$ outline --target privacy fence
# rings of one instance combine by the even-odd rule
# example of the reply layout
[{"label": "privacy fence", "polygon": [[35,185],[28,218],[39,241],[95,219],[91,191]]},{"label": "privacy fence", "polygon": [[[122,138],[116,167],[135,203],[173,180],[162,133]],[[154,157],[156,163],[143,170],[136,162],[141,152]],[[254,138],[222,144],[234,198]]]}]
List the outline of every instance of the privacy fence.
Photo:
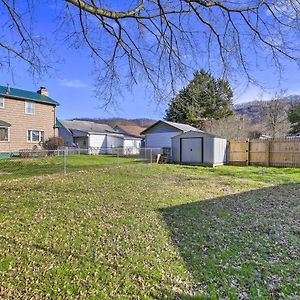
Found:
[{"label": "privacy fence", "polygon": [[235,165],[257,165],[264,166],[287,167],[300,167],[300,140],[292,140],[287,139],[283,140],[256,140],[234,141],[229,141],[227,145],[227,158],[228,164]]},{"label": "privacy fence", "polygon": [[155,148],[92,148],[86,149],[68,148],[57,150],[23,150],[7,152],[0,152],[0,179],[25,177],[38,175],[59,174],[64,174],[76,171],[98,169],[118,166],[123,164],[136,163],[151,163],[155,161],[156,153],[160,151]]}]

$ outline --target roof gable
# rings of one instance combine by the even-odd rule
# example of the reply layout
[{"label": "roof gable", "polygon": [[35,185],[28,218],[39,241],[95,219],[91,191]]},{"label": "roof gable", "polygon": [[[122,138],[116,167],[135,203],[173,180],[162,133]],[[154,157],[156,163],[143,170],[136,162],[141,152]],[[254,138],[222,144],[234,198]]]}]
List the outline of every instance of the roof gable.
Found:
[{"label": "roof gable", "polygon": [[141,134],[144,134],[148,132],[153,131],[154,128],[162,125],[163,124],[168,126],[176,130],[172,130],[174,131],[185,132],[188,131],[195,130],[197,131],[198,129],[189,125],[180,123],[171,122],[163,120],[160,120],[158,121],[143,131]]},{"label": "roof gable", "polygon": [[9,97],[24,100],[29,100],[31,101],[43,103],[57,106],[60,104],[59,103],[51,98],[40,94],[39,93],[30,91],[13,88],[10,87],[0,86],[0,96],[5,97]]}]

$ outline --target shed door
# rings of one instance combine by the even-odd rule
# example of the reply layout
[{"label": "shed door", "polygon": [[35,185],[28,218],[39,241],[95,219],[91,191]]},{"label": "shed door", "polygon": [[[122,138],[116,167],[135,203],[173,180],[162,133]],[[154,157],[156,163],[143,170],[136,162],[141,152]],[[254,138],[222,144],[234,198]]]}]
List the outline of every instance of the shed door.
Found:
[{"label": "shed door", "polygon": [[202,163],[203,161],[203,157],[202,153],[203,149],[202,143],[203,145],[203,138],[182,138],[181,141],[181,162],[188,163]]}]

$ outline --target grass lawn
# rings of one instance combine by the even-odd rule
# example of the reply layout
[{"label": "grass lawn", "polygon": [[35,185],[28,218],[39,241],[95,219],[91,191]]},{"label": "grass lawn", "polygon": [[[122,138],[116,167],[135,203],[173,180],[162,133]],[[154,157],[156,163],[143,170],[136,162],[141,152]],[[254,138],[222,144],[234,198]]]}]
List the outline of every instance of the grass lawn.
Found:
[{"label": "grass lawn", "polygon": [[[186,166],[127,163],[117,164],[109,157],[84,158],[99,160],[99,167],[65,175],[0,180],[0,298],[5,299],[58,299],[160,299],[164,298],[203,299],[299,299],[300,292],[300,170],[253,167],[221,167],[216,169]],[[83,159],[82,164],[89,164]]]},{"label": "grass lawn", "polygon": [[[0,160],[0,180],[41,175],[46,175],[64,173],[64,156],[55,156],[51,157],[22,159],[18,158],[19,159]],[[71,155],[67,157],[67,173],[77,171],[89,169],[95,169],[128,163],[137,162],[139,159],[132,158],[120,157],[118,158],[114,156],[106,155],[101,156],[81,155]]]}]

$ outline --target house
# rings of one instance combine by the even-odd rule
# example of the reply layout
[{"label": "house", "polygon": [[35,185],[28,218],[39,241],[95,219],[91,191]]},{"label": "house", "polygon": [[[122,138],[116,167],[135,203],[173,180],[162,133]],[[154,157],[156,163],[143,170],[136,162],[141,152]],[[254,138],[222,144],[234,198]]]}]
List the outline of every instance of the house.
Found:
[{"label": "house", "polygon": [[[127,138],[121,133],[115,130],[107,124],[101,124],[89,121],[74,120],[70,121],[60,121],[61,124],[59,128],[59,136],[63,138],[66,146],[76,146],[82,149],[88,149],[88,154],[113,153],[113,148],[123,148]],[[134,136],[127,139],[137,140]]]},{"label": "house", "polygon": [[124,136],[124,152],[130,154],[138,154],[140,151],[140,149],[143,145],[143,137],[141,134],[141,132],[146,129],[145,128],[135,125],[115,125],[114,130],[123,134]]},{"label": "house", "polygon": [[197,130],[197,129],[189,125],[161,120],[160,120],[141,132],[141,134],[145,135],[145,148],[153,148],[153,153],[157,154],[162,152],[164,148],[172,148],[172,137],[185,132],[192,130]]},{"label": "house", "polygon": [[31,149],[36,147],[40,147],[41,143],[49,138],[57,135],[56,120],[56,107],[60,104],[49,97],[48,92],[43,86],[36,92],[18,89],[4,86],[0,86],[0,151],[16,151],[22,149]]},{"label": "house", "polygon": [[226,163],[227,142],[226,139],[198,130],[191,130],[172,137],[172,157],[174,162],[182,163],[187,164],[192,164],[214,166],[221,165]]}]

